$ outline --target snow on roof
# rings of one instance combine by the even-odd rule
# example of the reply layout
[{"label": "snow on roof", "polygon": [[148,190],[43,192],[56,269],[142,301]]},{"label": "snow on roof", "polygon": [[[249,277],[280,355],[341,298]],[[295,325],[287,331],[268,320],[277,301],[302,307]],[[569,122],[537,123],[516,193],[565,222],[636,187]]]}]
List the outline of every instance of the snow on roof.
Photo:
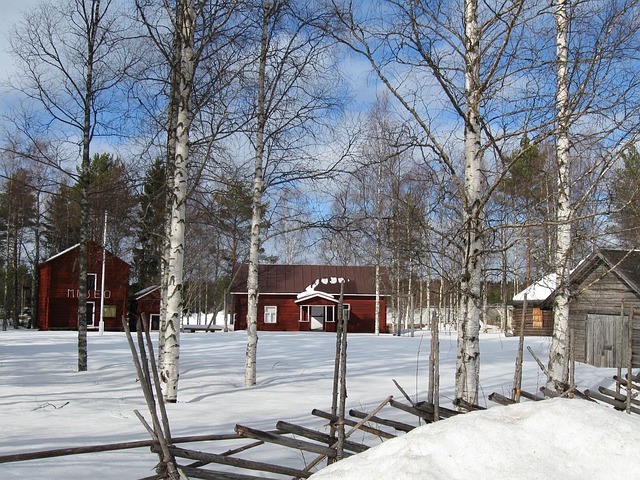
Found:
[{"label": "snow on roof", "polygon": [[147,287],[139,291],[134,294],[134,298],[138,299],[160,288],[161,287],[157,285],[153,285],[148,287]]},{"label": "snow on roof", "polygon": [[547,299],[552,294],[556,287],[557,282],[555,273],[551,273],[524,289],[513,297],[513,301],[524,301],[525,294],[528,301],[542,301]]},{"label": "snow on roof", "polygon": [[52,256],[46,260],[45,261],[44,263],[48,262],[67,253],[72,250],[76,248],[81,244],[78,243],[74,245]]},{"label": "snow on roof", "polygon": [[297,295],[296,303],[312,298],[322,298],[330,301],[336,303],[339,301],[331,294],[325,292],[312,290],[305,290]]}]

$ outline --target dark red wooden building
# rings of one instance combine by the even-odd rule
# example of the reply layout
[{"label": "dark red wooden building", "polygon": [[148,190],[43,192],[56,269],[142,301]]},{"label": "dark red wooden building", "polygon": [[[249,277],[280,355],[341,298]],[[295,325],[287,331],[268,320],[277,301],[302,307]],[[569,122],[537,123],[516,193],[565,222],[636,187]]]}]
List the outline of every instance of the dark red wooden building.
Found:
[{"label": "dark red wooden building", "polygon": [[151,325],[151,330],[159,330],[160,319],[161,297],[160,286],[152,286],[139,291],[134,294],[136,321],[144,315],[147,323]]},{"label": "dark red wooden building", "polygon": [[[79,244],[78,244],[51,257],[39,266],[38,328],[42,330],[59,329],[77,329],[78,323]],[[100,310],[101,298],[103,251],[105,268],[104,297],[104,330],[122,330],[122,319],[127,313],[130,265],[91,241],[88,245],[87,266],[87,323],[89,329],[98,328],[101,314]]]},{"label": "dark red wooden building", "polygon": [[[369,266],[286,265],[259,265],[258,331],[335,331],[341,281],[345,279],[343,307],[345,312],[349,317],[348,332],[375,333],[375,310],[376,306],[375,267]],[[235,329],[247,329],[247,281],[248,265],[237,266],[230,292],[234,299],[235,319]],[[380,310],[380,332],[386,332],[386,293],[387,276],[383,270],[379,302]]]}]

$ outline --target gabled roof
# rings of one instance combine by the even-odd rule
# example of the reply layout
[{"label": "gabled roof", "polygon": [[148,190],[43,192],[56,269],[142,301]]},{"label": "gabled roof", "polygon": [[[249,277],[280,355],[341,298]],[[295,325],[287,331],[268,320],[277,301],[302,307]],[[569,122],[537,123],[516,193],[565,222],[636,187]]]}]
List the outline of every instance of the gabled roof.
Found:
[{"label": "gabled roof", "polygon": [[[50,262],[63,256],[68,254],[74,250],[80,248],[80,243],[78,243],[58,253],[53,255],[47,259],[43,261],[40,265]],[[91,249],[102,251],[104,247],[92,241],[87,242],[88,250],[90,253]],[[114,258],[130,267],[130,264],[115,255],[108,250],[104,249],[109,256]]]},{"label": "gabled roof", "polygon": [[[260,294],[279,294],[296,295],[309,289],[335,295],[340,293],[340,279],[346,279],[344,294],[349,295],[375,295],[375,266],[341,266],[319,265],[286,265],[260,264],[259,269],[259,288]],[[247,285],[248,264],[236,265],[234,278],[230,290],[232,294],[247,293]],[[382,283],[380,291],[384,292],[387,281],[386,270],[381,267]]]},{"label": "gabled roof", "polygon": [[538,281],[532,284],[514,296],[512,302],[523,302],[526,294],[527,302],[541,302],[547,299],[555,291],[556,285],[556,274],[552,273],[545,276]]},{"label": "gabled roof", "polygon": [[298,294],[295,302],[298,303],[320,298],[329,301],[333,303],[338,303],[339,301],[335,296],[321,291],[311,290],[306,290]]},{"label": "gabled roof", "polygon": [[[576,268],[570,272],[570,283],[574,289],[579,285],[598,267],[603,266],[638,295],[640,295],[640,250],[601,249],[594,252],[580,262]],[[549,274],[516,295],[512,298],[512,304],[518,304],[523,302],[526,292],[528,302],[550,302],[553,298],[557,284],[556,274]]]},{"label": "gabled roof", "polygon": [[151,286],[134,293],[134,297],[137,301],[145,296],[150,294],[160,289],[160,286],[156,285],[152,285],[154,286]]},{"label": "gabled roof", "polygon": [[596,268],[603,266],[637,294],[640,295],[640,250],[630,250],[600,249],[590,255],[585,259],[572,271],[570,279],[572,286],[576,286],[583,282]]},{"label": "gabled roof", "polygon": [[57,258],[65,255],[69,252],[79,247],[81,245],[78,243],[56,254],[45,260],[44,260],[43,264],[53,260]]}]

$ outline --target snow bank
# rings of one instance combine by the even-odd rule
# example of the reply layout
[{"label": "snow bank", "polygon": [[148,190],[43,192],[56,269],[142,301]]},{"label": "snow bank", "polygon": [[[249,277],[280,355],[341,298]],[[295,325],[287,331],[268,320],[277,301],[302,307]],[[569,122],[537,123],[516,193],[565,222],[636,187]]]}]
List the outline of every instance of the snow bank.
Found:
[{"label": "snow bank", "polygon": [[430,479],[528,479],[551,478],[575,479],[594,478],[599,475],[609,478],[630,478],[635,476],[637,448],[640,443],[640,418],[583,400],[552,399],[541,402],[530,402],[461,415],[438,423],[422,426],[403,436],[386,442],[359,455],[348,458],[316,473],[310,478],[318,480]]}]

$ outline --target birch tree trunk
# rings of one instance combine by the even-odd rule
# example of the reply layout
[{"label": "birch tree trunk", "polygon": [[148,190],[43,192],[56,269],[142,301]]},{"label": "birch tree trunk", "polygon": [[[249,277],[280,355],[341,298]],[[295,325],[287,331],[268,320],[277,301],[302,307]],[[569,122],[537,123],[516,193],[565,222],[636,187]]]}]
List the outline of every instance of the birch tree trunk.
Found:
[{"label": "birch tree trunk", "polygon": [[375,293],[376,297],[375,304],[375,334],[380,335],[380,318],[381,314],[380,309],[381,289],[380,291],[381,283],[381,246],[382,240],[381,236],[382,232],[382,161],[383,160],[379,159],[377,167],[376,179],[377,183],[376,188],[376,198],[375,243]]},{"label": "birch tree trunk", "polygon": [[458,349],[455,379],[455,397],[473,404],[477,404],[480,362],[479,337],[482,270],[481,206],[482,194],[482,156],[480,144],[480,85],[479,81],[480,63],[480,33],[477,20],[477,0],[465,0],[465,94],[466,104],[464,141],[465,157],[463,215],[464,247],[461,287],[461,294],[458,327]]},{"label": "birch tree trunk", "polygon": [[87,59],[85,79],[85,91],[83,99],[83,133],[80,181],[81,194],[80,217],[79,275],[78,294],[78,371],[86,371],[88,367],[87,338],[87,269],[89,210],[89,190],[90,148],[93,126],[92,120],[93,116],[94,88],[93,72],[96,43],[100,21],[104,13],[100,8],[100,0],[94,0],[90,6],[90,15],[87,27]]},{"label": "birch tree trunk", "polygon": [[555,389],[558,382],[567,380],[564,378],[567,362],[567,337],[569,322],[569,286],[568,282],[571,233],[570,177],[569,134],[569,107],[568,50],[567,40],[569,24],[568,15],[568,8],[569,0],[557,0],[555,9],[556,31],[557,61],[557,90],[556,94],[557,126],[556,156],[557,166],[557,205],[556,209],[557,221],[555,264],[557,279],[557,286],[554,304],[554,328],[549,357],[548,371],[549,375],[547,387]]},{"label": "birch tree trunk", "polygon": [[[176,140],[180,84],[181,44],[180,35],[176,34],[173,40],[171,61],[170,86],[167,125],[167,146],[165,170],[166,174],[165,178],[166,198],[164,217],[164,235],[162,251],[161,278],[160,318],[158,348],[158,371],[162,373],[164,369],[165,355],[165,343],[168,317],[167,313],[169,276],[168,270],[171,248],[170,244],[172,224],[173,191],[175,174]],[[176,25],[182,25],[182,13],[179,8],[176,14]]]},{"label": "birch tree trunk", "polygon": [[174,178],[172,197],[172,206],[169,262],[167,266],[167,318],[164,336],[164,359],[160,376],[163,395],[166,402],[176,402],[178,389],[180,341],[180,325],[183,308],[183,274],[185,235],[185,221],[189,150],[189,131],[192,119],[191,104],[191,94],[193,86],[194,68],[194,54],[193,49],[194,39],[195,17],[193,0],[186,0],[177,6],[183,10],[177,17],[183,19],[179,25],[181,40],[179,91],[176,124]]},{"label": "birch tree trunk", "polygon": [[[8,306],[9,293],[8,289],[9,283],[9,269],[5,267],[4,286],[3,290],[4,302],[3,328],[3,332],[8,330],[9,311]],[[9,255],[10,243],[9,230],[7,227],[5,234],[5,265],[10,265],[10,253]]]},{"label": "birch tree trunk", "polygon": [[254,386],[256,382],[257,348],[258,339],[257,328],[258,304],[258,271],[260,244],[260,226],[262,222],[263,165],[264,147],[264,136],[266,121],[265,100],[266,67],[268,51],[268,40],[270,12],[272,5],[270,1],[266,0],[263,3],[263,16],[258,69],[257,102],[257,123],[255,145],[254,174],[252,198],[252,213],[247,285],[248,297],[247,328],[247,346],[245,362],[245,386]]},{"label": "birch tree trunk", "polygon": [[36,193],[36,216],[34,228],[34,247],[33,268],[33,272],[31,280],[32,297],[31,308],[30,328],[34,329],[37,328],[38,310],[38,295],[35,294],[38,290],[39,285],[38,266],[40,262],[40,233],[41,203],[40,199],[42,193],[38,190]]}]

